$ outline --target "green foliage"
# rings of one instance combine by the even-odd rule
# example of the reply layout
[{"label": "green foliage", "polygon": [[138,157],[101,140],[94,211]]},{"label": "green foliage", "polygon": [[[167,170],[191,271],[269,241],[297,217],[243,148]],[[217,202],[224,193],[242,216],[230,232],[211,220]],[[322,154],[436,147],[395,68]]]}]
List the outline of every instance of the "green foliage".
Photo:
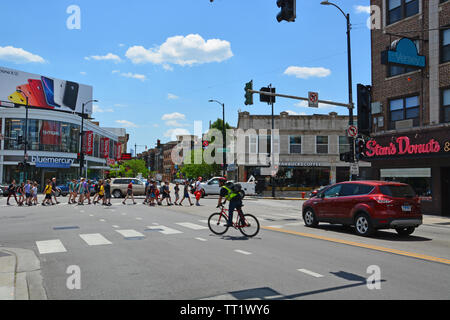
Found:
[{"label": "green foliage", "polygon": [[136,177],[140,172],[143,177],[148,177],[149,171],[145,165],[145,161],[140,159],[135,159],[126,161],[120,164],[116,164],[111,166],[110,176],[111,178],[120,177]]},{"label": "green foliage", "polygon": [[[203,152],[202,148],[197,150],[194,150],[187,154],[186,157],[191,159],[191,164],[183,164],[181,171],[186,178],[191,179],[195,179],[201,176],[205,179],[217,175],[220,171],[220,165],[214,164],[208,164],[204,161],[203,156]],[[202,156],[202,164],[195,164],[194,158],[199,157]]]}]

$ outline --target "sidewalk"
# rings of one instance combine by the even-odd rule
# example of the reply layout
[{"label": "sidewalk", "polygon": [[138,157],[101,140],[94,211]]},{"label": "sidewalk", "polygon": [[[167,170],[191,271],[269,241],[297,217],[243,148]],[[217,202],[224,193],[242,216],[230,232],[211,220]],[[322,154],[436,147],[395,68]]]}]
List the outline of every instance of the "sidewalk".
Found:
[{"label": "sidewalk", "polygon": [[6,248],[0,247],[0,300],[46,300],[47,298],[43,285],[40,267],[40,263],[34,252],[30,250],[11,248]]}]

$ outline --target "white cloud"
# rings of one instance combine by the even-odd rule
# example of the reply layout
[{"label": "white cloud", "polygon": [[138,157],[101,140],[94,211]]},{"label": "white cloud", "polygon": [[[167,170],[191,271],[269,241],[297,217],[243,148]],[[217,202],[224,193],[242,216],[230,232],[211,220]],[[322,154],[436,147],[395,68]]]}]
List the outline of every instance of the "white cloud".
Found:
[{"label": "white cloud", "polygon": [[121,125],[126,128],[138,128],[139,126],[132,122],[125,120],[116,120],[116,124],[117,123]]},{"label": "white cloud", "polygon": [[174,94],[170,93],[169,93],[167,98],[170,100],[175,100],[179,98],[179,97]]},{"label": "white cloud", "polygon": [[231,49],[230,42],[218,39],[210,39],[206,41],[199,34],[190,34],[186,36],[176,36],[168,38],[162,45],[149,49],[147,49],[142,46],[133,46],[128,49],[125,56],[135,64],[150,63],[163,65],[164,69],[171,70],[170,64],[174,64],[183,66],[225,61],[233,56]]},{"label": "white cloud", "polygon": [[147,80],[146,76],[141,74],[136,74],[129,72],[127,73],[121,73],[120,75],[123,77],[135,79],[137,79],[141,81],[143,81]]},{"label": "white cloud", "polygon": [[106,112],[111,113],[109,112],[113,112],[115,111],[111,108],[103,109],[97,105],[93,105],[93,113],[104,113]]},{"label": "white cloud", "polygon": [[87,75],[87,72],[81,71],[83,72],[80,72],[81,75]]},{"label": "white cloud", "polygon": [[172,140],[176,140],[177,136],[180,135],[190,135],[190,133],[188,130],[180,128],[174,128],[176,129],[171,129],[167,130],[164,134],[165,137],[169,137]]},{"label": "white cloud", "polygon": [[357,13],[364,13],[369,14],[371,13],[371,9],[370,6],[357,5],[356,7],[355,5],[355,9]]},{"label": "white cloud", "polygon": [[[301,101],[293,105],[300,108],[305,107],[309,107],[309,105],[308,101]],[[319,103],[319,108],[335,108],[337,107],[332,105],[321,103]],[[312,109],[314,109],[313,107]]]},{"label": "white cloud", "polygon": [[291,75],[301,79],[306,79],[310,78],[315,77],[321,78],[329,76],[331,74],[331,70],[321,67],[304,67],[290,66],[285,70],[284,74],[287,75]]},{"label": "white cloud", "polygon": [[179,120],[185,120],[186,116],[183,114],[176,112],[169,114],[165,114],[162,116],[162,120],[174,120],[178,119]]},{"label": "white cloud", "polygon": [[114,54],[110,53],[107,54],[103,56],[94,55],[89,57],[85,57],[85,60],[107,61],[113,61],[116,63],[118,63],[122,61],[120,57]]},{"label": "white cloud", "polygon": [[44,63],[46,62],[43,58],[38,55],[33,54],[21,48],[16,48],[11,46],[7,46],[5,47],[0,47],[0,60],[2,60],[15,63]]},{"label": "white cloud", "polygon": [[304,112],[298,112],[290,110],[286,110],[285,112],[286,112],[290,115],[306,115],[306,113]]},{"label": "white cloud", "polygon": [[190,125],[187,124],[183,124],[179,122],[176,120],[169,120],[165,122],[166,126],[175,127],[185,127]]}]

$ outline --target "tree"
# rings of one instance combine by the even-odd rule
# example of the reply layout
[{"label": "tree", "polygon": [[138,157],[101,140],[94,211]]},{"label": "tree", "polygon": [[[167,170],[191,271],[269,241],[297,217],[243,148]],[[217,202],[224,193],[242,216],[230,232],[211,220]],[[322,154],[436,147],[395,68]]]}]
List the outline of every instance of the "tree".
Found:
[{"label": "tree", "polygon": [[117,164],[111,166],[110,177],[136,177],[140,173],[143,177],[147,177],[150,171],[146,167],[145,161],[141,159],[134,159],[132,160],[125,161],[119,165]]},{"label": "tree", "polygon": [[[203,156],[203,149],[196,149],[198,150],[193,150],[189,152],[186,156],[186,158],[190,158],[190,164],[183,164],[181,171],[186,178],[191,179],[195,179],[199,177],[210,177],[216,175],[220,172],[220,166],[216,164],[208,164],[204,161]],[[202,164],[195,164],[195,158],[200,157],[200,153],[202,158]]]}]

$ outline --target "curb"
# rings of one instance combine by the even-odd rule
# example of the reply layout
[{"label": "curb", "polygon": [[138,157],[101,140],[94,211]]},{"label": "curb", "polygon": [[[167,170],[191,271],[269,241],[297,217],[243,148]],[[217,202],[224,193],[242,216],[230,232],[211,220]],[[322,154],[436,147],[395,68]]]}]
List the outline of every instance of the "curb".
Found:
[{"label": "curb", "polygon": [[17,248],[2,248],[0,250],[0,300],[47,300],[47,296],[43,284],[43,279],[41,275],[40,262],[32,250],[21,249]]}]

